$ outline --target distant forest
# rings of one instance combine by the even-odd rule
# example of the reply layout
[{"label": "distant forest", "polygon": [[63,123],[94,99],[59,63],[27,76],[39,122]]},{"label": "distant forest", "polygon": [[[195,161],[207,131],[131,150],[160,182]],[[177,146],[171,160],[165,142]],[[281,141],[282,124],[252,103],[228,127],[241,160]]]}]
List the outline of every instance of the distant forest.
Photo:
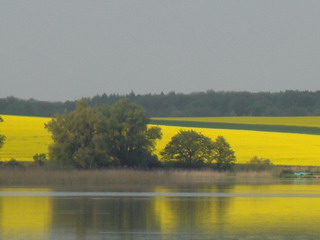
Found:
[{"label": "distant forest", "polygon": [[[122,98],[126,98],[130,101],[141,105],[145,110],[148,117],[198,117],[221,116],[320,116],[320,91],[311,92],[309,91],[289,91],[270,93],[272,92],[261,92],[257,93],[245,92],[224,92],[208,91],[206,92],[200,92],[185,94],[172,92],[168,93],[139,95],[132,92],[126,95],[111,94],[109,95],[105,94],[86,99],[91,106],[97,106],[105,104],[112,104]],[[58,113],[63,113],[71,111],[75,109],[75,101],[55,102],[40,101],[32,99],[24,100],[13,97],[0,98],[0,114],[36,116],[42,116],[51,117]]]}]

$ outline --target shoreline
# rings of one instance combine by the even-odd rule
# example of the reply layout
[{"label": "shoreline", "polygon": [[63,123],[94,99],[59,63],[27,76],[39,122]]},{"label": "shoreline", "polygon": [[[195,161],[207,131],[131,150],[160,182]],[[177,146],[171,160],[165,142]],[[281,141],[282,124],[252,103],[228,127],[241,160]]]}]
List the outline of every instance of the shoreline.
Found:
[{"label": "shoreline", "polygon": [[28,169],[24,170],[14,169],[0,169],[0,186],[42,186],[101,186],[124,185],[142,185],[146,186],[163,185],[187,185],[206,184],[239,183],[263,183],[272,182],[279,178],[275,176],[273,171],[251,171],[221,172],[210,170],[167,170],[148,170],[126,169],[87,170],[58,170],[36,169]]}]

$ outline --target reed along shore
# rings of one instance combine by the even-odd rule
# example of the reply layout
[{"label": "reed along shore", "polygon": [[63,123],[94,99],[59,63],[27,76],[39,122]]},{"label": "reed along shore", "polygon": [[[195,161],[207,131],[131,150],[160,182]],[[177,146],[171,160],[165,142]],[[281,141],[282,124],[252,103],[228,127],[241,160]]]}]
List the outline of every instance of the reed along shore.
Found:
[{"label": "reed along shore", "polygon": [[115,184],[126,185],[142,185],[195,184],[209,184],[233,181],[240,183],[242,182],[269,181],[275,178],[275,172],[271,171],[238,171],[234,172],[230,171],[226,172],[221,172],[210,170],[147,170],[125,169],[95,170],[57,170],[35,169],[18,170],[6,169],[0,169],[0,186],[8,186],[21,185],[25,186],[29,185],[48,186],[53,186],[57,185],[66,186],[97,185],[111,185]]}]

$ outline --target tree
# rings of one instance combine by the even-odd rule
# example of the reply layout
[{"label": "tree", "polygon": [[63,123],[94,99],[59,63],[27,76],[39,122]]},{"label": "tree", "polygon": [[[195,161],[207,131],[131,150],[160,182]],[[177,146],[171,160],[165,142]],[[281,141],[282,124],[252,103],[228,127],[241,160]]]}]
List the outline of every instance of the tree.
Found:
[{"label": "tree", "polygon": [[40,154],[35,154],[34,157],[33,155],[34,163],[39,166],[43,166],[47,160],[46,155],[47,154],[42,153]]},{"label": "tree", "polygon": [[179,133],[172,137],[171,141],[166,145],[164,149],[161,153],[165,161],[174,161],[182,163],[184,165],[189,167],[203,164],[204,163],[210,163],[213,159],[214,144],[211,139],[193,130],[180,130]]},{"label": "tree", "polygon": [[258,171],[262,171],[270,169],[273,165],[270,159],[255,156],[250,159],[250,160],[247,164],[250,169]]},{"label": "tree", "polygon": [[232,168],[236,160],[236,158],[234,154],[234,152],[231,148],[229,144],[225,139],[223,136],[219,136],[216,139],[215,143],[214,141],[214,159],[216,162],[216,166],[218,170],[227,170]]},{"label": "tree", "polygon": [[162,138],[161,129],[157,127],[152,127],[148,128],[147,125],[149,119],[145,117],[143,109],[138,105],[131,103],[124,99],[114,104],[110,107],[105,107],[100,110],[106,119],[102,124],[100,130],[103,134],[101,135],[103,142],[102,148],[107,150],[110,157],[122,166],[148,166],[148,161],[151,159],[155,160],[155,155],[151,155],[155,147],[156,140]]},{"label": "tree", "polygon": [[50,160],[57,162],[60,165],[64,165],[71,166],[82,169],[88,169],[98,167],[106,163],[107,159],[104,151],[96,151],[96,144],[95,140],[98,136],[96,129],[100,120],[100,115],[96,110],[88,106],[84,100],[78,102],[75,111],[69,113],[57,115],[52,121],[46,124],[46,128],[51,132],[54,143],[49,149],[49,154]]},{"label": "tree", "polygon": [[[6,137],[4,135],[0,135],[0,149],[2,147],[5,141]],[[0,123],[4,121],[3,120],[1,116],[0,117]]]},{"label": "tree", "polygon": [[54,160],[64,165],[70,165],[78,168],[87,169],[106,166],[111,164],[125,166],[148,166],[148,161],[156,158],[152,153],[157,139],[161,138],[161,133],[160,128],[153,127],[147,128],[148,119],[144,115],[142,108],[135,104],[130,103],[126,100],[122,100],[112,105],[96,108],[89,107],[85,101],[78,102],[75,111],[68,113],[59,115],[49,123],[46,126],[51,133],[54,143],[50,148],[49,154],[50,160]]},{"label": "tree", "polygon": [[13,158],[12,158],[8,161],[3,163],[3,167],[10,169],[25,169],[25,165],[21,162],[20,162]]}]

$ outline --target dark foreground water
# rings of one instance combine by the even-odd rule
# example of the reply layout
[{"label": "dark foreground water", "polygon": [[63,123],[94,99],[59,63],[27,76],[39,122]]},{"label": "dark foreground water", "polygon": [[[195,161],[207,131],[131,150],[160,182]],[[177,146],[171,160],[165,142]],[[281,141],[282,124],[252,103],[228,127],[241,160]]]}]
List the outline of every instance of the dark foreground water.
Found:
[{"label": "dark foreground water", "polygon": [[9,240],[36,240],[66,240],[131,239],[135,240],[142,239],[242,239],[289,239],[320,239],[320,187],[319,182],[299,180],[295,182],[261,185],[246,185],[232,184],[166,187],[168,186],[146,187],[141,187],[137,190],[119,187],[92,189],[88,191],[71,189],[1,188],[0,193],[0,239]]}]

